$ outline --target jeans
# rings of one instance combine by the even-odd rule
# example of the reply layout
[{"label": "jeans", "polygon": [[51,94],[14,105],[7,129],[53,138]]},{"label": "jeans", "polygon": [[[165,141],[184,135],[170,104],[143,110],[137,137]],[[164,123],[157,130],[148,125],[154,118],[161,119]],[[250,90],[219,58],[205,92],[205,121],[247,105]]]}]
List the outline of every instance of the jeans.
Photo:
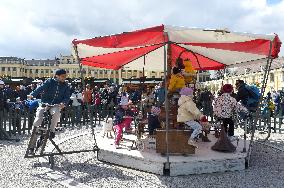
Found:
[{"label": "jeans", "polygon": [[198,136],[201,132],[202,131],[202,127],[198,122],[191,120],[192,121],[187,121],[186,123],[189,127],[193,129],[193,133],[191,134],[190,139],[192,140]]},{"label": "jeans", "polygon": [[[51,132],[55,132],[55,128],[60,120],[61,113],[60,112],[60,108],[58,106],[54,106],[49,109],[49,111],[52,116],[50,128]],[[38,107],[38,108],[36,112],[36,116],[33,125],[35,127],[40,127],[41,123],[42,125],[44,110],[45,112],[46,107],[40,107],[42,106]],[[37,139],[37,134],[33,134],[30,141],[30,146],[31,148],[35,148]]]}]

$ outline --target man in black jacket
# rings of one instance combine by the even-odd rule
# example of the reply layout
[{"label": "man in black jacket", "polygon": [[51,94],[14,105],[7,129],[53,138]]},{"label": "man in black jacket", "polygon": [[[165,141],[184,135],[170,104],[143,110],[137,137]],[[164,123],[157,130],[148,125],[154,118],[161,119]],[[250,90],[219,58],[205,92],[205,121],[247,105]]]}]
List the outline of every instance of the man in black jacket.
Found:
[{"label": "man in black jacket", "polygon": [[7,94],[4,89],[5,84],[4,83],[1,79],[0,81],[0,111],[4,111],[2,110],[7,109]]},{"label": "man in black jacket", "polygon": [[249,93],[248,88],[247,90],[246,85],[243,80],[236,80],[236,87],[237,91],[238,91],[236,95],[236,99],[239,103],[240,100],[242,104],[247,107],[247,102],[250,94]]},{"label": "man in black jacket", "polygon": [[[29,98],[37,97],[37,96],[41,95],[41,102],[45,104],[54,105],[56,105],[51,107],[50,107],[49,111],[52,116],[50,124],[50,137],[53,138],[55,137],[55,128],[60,119],[61,114],[61,110],[66,106],[68,105],[70,98],[70,89],[68,85],[65,81],[66,77],[66,71],[63,69],[59,69],[55,71],[55,77],[47,80],[40,86],[33,91],[28,97]],[[35,127],[39,127],[41,124],[43,120],[44,112],[46,109],[46,107],[40,105],[37,109],[36,116],[33,125]],[[34,149],[36,146],[37,135],[33,134],[31,138],[30,145],[30,154],[34,154]]]}]

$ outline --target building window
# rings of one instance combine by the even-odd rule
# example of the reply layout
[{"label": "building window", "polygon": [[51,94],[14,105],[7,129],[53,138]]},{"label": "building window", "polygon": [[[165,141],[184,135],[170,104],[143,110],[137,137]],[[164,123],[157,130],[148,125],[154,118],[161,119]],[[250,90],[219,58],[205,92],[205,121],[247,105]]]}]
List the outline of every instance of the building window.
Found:
[{"label": "building window", "polygon": [[38,73],[38,69],[35,69],[35,73]]},{"label": "building window", "polygon": [[44,70],[41,70],[41,73],[44,73]]},{"label": "building window", "polygon": [[101,70],[100,69],[99,74],[103,74],[103,71]]},{"label": "building window", "polygon": [[8,67],[8,71],[10,71],[10,67]]},{"label": "building window", "polygon": [[25,73],[27,73],[27,69],[26,68]]},{"label": "building window", "polygon": [[49,70],[46,70],[46,73],[49,73]]},{"label": "building window", "polygon": [[2,71],[5,71],[5,67],[2,67]]},{"label": "building window", "polygon": [[30,69],[30,73],[32,73],[32,69]]},{"label": "building window", "polygon": [[255,83],[255,76],[252,77],[252,82]]},{"label": "building window", "polygon": [[270,73],[270,82],[274,82],[274,73]]}]

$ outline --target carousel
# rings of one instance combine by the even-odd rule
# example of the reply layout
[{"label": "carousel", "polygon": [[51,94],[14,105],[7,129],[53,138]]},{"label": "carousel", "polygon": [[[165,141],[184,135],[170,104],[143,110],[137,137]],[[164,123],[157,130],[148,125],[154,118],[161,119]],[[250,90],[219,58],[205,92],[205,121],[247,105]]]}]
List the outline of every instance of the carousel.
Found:
[{"label": "carousel", "polygon": [[[256,60],[263,59],[267,60],[261,92],[263,96],[272,60],[277,57],[280,49],[281,42],[276,34],[268,35],[240,33],[224,30],[201,29],[169,26],[163,25],[130,32],[82,40],[73,40],[74,57],[77,57],[80,66],[90,66],[115,70],[119,69],[145,71],[157,71],[165,73],[162,87],[164,87],[164,100],[152,106],[145,107],[141,104],[132,108],[138,109],[131,118],[130,131],[124,130],[117,141],[116,125],[114,117],[104,121],[102,131],[94,134],[98,149],[97,154],[98,160],[157,174],[171,176],[243,170],[249,166],[250,152],[253,143],[254,131],[257,124],[251,125],[252,133],[249,140],[246,131],[235,140],[229,140],[223,125],[211,118],[209,122],[207,117],[200,114],[192,119],[201,127],[194,144],[190,140],[191,136],[196,133],[194,128],[181,121],[179,114],[183,104],[182,98],[193,97],[198,70],[220,70],[242,63],[252,63]],[[157,120],[153,130],[148,113],[154,114]],[[130,109],[127,99],[119,104]],[[259,110],[256,115],[258,119]],[[142,113],[145,109],[147,113]],[[260,104],[262,99],[261,95]]]}]

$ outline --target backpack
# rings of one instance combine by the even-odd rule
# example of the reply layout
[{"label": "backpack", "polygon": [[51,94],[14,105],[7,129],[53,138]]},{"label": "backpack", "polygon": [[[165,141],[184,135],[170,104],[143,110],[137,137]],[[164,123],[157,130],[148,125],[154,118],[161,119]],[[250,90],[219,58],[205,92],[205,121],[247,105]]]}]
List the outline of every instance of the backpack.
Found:
[{"label": "backpack", "polygon": [[246,85],[246,88],[249,94],[247,101],[247,107],[257,107],[261,94],[260,95],[260,90],[254,85]]}]

